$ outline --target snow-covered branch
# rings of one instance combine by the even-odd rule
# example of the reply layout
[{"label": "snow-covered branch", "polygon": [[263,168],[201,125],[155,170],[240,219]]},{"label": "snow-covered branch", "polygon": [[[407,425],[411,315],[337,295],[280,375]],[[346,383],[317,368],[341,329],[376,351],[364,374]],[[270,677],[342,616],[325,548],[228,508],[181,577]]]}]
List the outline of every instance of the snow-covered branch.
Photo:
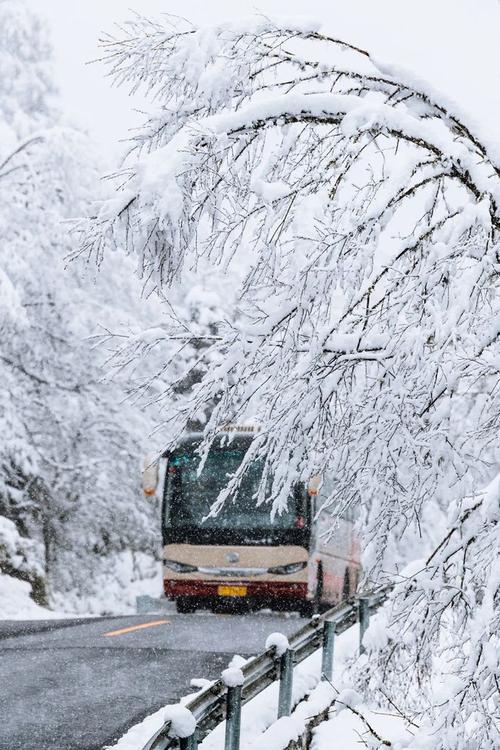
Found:
[{"label": "snow-covered branch", "polygon": [[[400,586],[394,600],[394,621],[402,634],[406,616],[416,634],[401,659],[415,678],[435,645],[451,658],[462,686],[444,699],[441,719],[438,703],[427,690],[423,698],[439,725],[439,747],[456,750],[459,724],[475,727],[488,715],[492,698],[488,647],[476,648],[475,610],[489,622],[490,559],[496,522],[484,519],[476,500],[498,470],[499,389],[498,368],[500,237],[500,166],[463,114],[424,84],[374,59],[367,51],[326,34],[315,24],[259,17],[199,30],[176,19],[155,22],[137,17],[103,45],[115,82],[143,89],[154,98],[156,109],[133,144],[117,180],[116,196],[82,227],[82,252],[101,260],[107,247],[123,247],[137,259],[142,278],[179,308],[178,289],[208,266],[233,276],[236,302],[211,321],[211,330],[191,329],[181,317],[169,325],[166,337],[182,348],[207,335],[190,388],[178,396],[183,374],[165,377],[156,405],[175,436],[210,405],[205,431],[207,446],[221,423],[252,417],[262,425],[245,461],[211,511],[216,514],[238,485],[249,461],[259,454],[266,459],[260,501],[272,476],[273,512],[285,506],[293,483],[327,471],[336,478],[328,503],[340,512],[353,503],[361,509],[366,575],[376,578],[436,545],[436,554],[426,562],[422,580]],[[153,351],[150,338],[123,343],[119,358],[124,363]],[[474,748],[491,747],[494,725],[485,719]],[[141,390],[151,396],[153,382],[145,378]],[[448,507],[458,509],[443,532]],[[169,367],[183,353],[166,356]]]},{"label": "snow-covered branch", "polygon": [[[497,372],[493,353],[498,335],[499,168],[459,113],[408,77],[389,70],[364,51],[322,33],[316,25],[260,18],[199,30],[175,20],[156,23],[139,17],[123,28],[123,37],[103,43],[116,81],[143,86],[156,97],[157,109],[125,164],[117,194],[85,228],[84,251],[100,258],[107,244],[123,246],[138,256],[143,276],[162,289],[195,270],[200,260],[239,271],[237,318],[219,322],[205,379],[185,396],[179,412],[165,412],[165,418],[181,429],[206,403],[216,403],[206,430],[209,437],[218,422],[252,413],[263,423],[262,449],[274,464],[290,467],[289,479],[330,466],[338,478],[337,498],[362,499],[378,539],[371,562],[382,565],[395,538],[417,519],[422,505],[431,492],[443,502],[489,477],[492,418],[484,419],[498,396],[491,382]],[[462,394],[479,382],[484,394],[480,409]],[[286,501],[287,480],[276,475],[277,506]],[[177,341],[192,334],[173,326],[168,334]],[[486,453],[478,448],[478,433],[489,447]],[[466,430],[455,431],[462,419],[470,420]]]},{"label": "snow-covered branch", "polygon": [[[487,749],[496,747],[500,738],[500,725],[498,721],[500,602],[498,551],[500,540],[500,479],[498,475],[483,491],[456,503],[449,510],[449,530],[430,555],[403,571],[388,605],[379,621],[367,632],[365,640],[370,664],[369,686],[375,699],[394,705],[405,695],[404,703],[421,729],[414,746],[440,741],[440,747],[455,748],[467,746]],[[366,680],[365,666],[360,665],[361,679]]]}]

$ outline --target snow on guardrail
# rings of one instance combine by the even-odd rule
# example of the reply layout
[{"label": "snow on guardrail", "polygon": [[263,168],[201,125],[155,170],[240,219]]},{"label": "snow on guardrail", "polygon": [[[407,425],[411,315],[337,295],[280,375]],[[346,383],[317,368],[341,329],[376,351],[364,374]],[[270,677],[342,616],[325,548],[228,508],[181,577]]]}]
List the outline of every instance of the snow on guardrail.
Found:
[{"label": "snow on guardrail", "polygon": [[[181,705],[190,711],[196,723],[195,730],[189,736],[179,737],[169,713],[163,708],[134,727],[114,746],[112,750],[164,750],[178,746],[183,750],[222,750],[235,750],[239,748],[264,747],[268,739],[274,742],[274,750],[278,750],[276,743],[279,734],[283,741],[304,731],[306,718],[301,707],[311,701],[308,710],[312,711],[314,701],[328,694],[328,689],[317,684],[323,679],[329,685],[332,675],[333,645],[336,640],[336,661],[341,665],[342,659],[356,651],[356,640],[361,653],[362,639],[368,627],[369,615],[387,598],[388,587],[333,608],[321,617],[314,618],[287,640],[282,634],[270,634],[265,652],[251,659],[233,659],[226,673],[226,678],[203,685],[200,691],[181,700]],[[351,627],[359,618],[359,628]]]}]

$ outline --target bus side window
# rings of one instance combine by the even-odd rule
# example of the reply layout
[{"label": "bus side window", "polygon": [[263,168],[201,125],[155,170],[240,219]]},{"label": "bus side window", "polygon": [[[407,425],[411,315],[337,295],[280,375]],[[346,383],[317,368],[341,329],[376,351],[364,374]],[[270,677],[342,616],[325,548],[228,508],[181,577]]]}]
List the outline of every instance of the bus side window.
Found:
[{"label": "bus side window", "polygon": [[[357,510],[355,505],[351,504],[339,514],[335,511],[342,503],[341,498],[338,502],[335,501],[330,505],[323,512],[332,517],[336,517],[349,523],[354,523],[357,515]],[[330,475],[325,475],[323,481],[318,498],[318,509],[321,508],[322,504],[332,495],[335,489],[335,479]]]},{"label": "bus side window", "polygon": [[[164,526],[168,527],[170,524],[170,517],[172,496],[175,485],[178,492],[179,477],[174,466],[168,461],[165,468],[165,473],[163,497],[163,505],[162,509],[163,521]],[[170,476],[170,481],[167,480]]]},{"label": "bus side window", "polygon": [[348,508],[343,512],[342,517],[347,521],[353,524],[355,523],[359,514],[359,504],[355,502],[350,504]]},{"label": "bus side window", "polygon": [[[332,494],[334,490],[334,481],[330,475],[324,475],[322,484],[319,492],[318,499],[318,510],[325,503]],[[335,504],[329,506],[322,512],[331,516],[335,515]]]}]

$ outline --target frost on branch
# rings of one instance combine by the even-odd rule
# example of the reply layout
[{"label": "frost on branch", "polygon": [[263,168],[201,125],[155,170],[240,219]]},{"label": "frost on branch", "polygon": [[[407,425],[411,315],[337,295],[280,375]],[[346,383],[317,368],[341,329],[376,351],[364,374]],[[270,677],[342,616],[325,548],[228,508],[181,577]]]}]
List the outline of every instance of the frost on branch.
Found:
[{"label": "frost on branch", "polygon": [[[448,532],[426,559],[402,572],[388,605],[380,618],[385,624],[385,639],[366,643],[369,653],[369,675],[363,666],[358,673],[363,684],[367,680],[372,697],[390,709],[399,708],[421,730],[411,747],[476,748],[492,750],[500,743],[499,707],[500,647],[500,566],[499,562],[500,478],[499,474],[484,490],[451,506],[448,519]],[[443,744],[436,744],[436,737],[443,738]]]},{"label": "frost on branch", "polygon": [[[163,416],[180,431],[208,403],[216,403],[205,431],[209,441],[217,424],[251,415],[264,426],[248,455],[267,454],[260,501],[272,465],[274,513],[284,508],[292,482],[329,469],[338,479],[329,502],[339,509],[360,499],[368,538],[366,565],[374,571],[393,562],[396,544],[410,527],[425,536],[419,525],[427,500],[442,507],[490,479],[494,461],[498,406],[496,349],[500,322],[497,292],[500,183],[500,169],[461,116],[426,92],[386,72],[368,53],[318,31],[315,25],[257,19],[205,29],[137,18],[123,28],[123,38],[104,40],[105,53],[116,82],[146,89],[155,99],[156,110],[134,141],[122,171],[117,195],[85,228],[84,250],[100,258],[106,246],[122,246],[137,256],[144,277],[163,290],[196,270],[201,262],[235,271],[239,279],[237,315],[219,320],[214,337],[206,339],[205,378],[174,408],[164,407]],[[190,343],[193,334],[184,326],[170,328],[168,335]],[[214,512],[239,482],[237,474]],[[173,404],[167,387],[162,404]]]},{"label": "frost on branch", "polygon": [[[128,382],[103,383],[103,353],[93,350],[88,340],[99,322],[110,327],[129,319],[146,324],[160,314],[140,298],[140,285],[123,255],[111,278],[94,279],[75,263],[66,269],[64,258],[75,248],[68,230],[68,220],[87,211],[100,192],[97,164],[103,163],[89,137],[67,126],[58,108],[51,74],[52,62],[47,30],[29,3],[19,0],[0,1],[0,339],[0,567],[5,579],[0,587],[0,613],[20,616],[30,592],[37,603],[71,611],[110,610],[115,589],[117,606],[123,608],[126,578],[145,576],[148,567],[145,552],[152,543],[154,509],[138,502],[136,465],[143,437],[151,426],[151,418],[123,403]],[[24,614],[39,611],[29,600]]]},{"label": "frost on branch", "polygon": [[[499,595],[487,564],[497,520],[485,523],[479,507],[460,498],[477,498],[498,470],[498,389],[500,168],[469,122],[453,106],[375,61],[367,52],[323,33],[315,25],[257,19],[205,29],[139,18],[122,28],[122,38],[104,40],[105,54],[116,82],[147,90],[157,108],[133,143],[118,179],[117,195],[84,228],[83,250],[100,261],[106,247],[122,246],[137,259],[142,276],[163,293],[207,264],[237,278],[236,303],[231,315],[221,315],[204,341],[203,380],[174,402],[175,385],[167,386],[160,403],[164,419],[179,434],[193,415],[212,405],[205,432],[207,446],[219,424],[252,417],[261,425],[243,464],[211,511],[217,514],[237,487],[246,466],[258,454],[266,457],[259,502],[265,502],[270,481],[274,514],[284,509],[293,483],[329,472],[336,478],[328,502],[338,514],[354,503],[360,504],[367,575],[380,579],[382,570],[392,573],[411,557],[427,558],[424,577],[398,587],[394,600],[394,628],[407,639],[393,656],[413,665],[400,679],[420,688],[433,648],[452,660],[457,692],[436,698],[429,681],[419,699],[444,732],[439,736],[442,748],[457,748],[461,721],[475,728],[490,710],[491,671],[481,671],[491,649],[476,650],[479,614],[490,624],[489,603]],[[190,345],[199,333],[174,322],[167,335]],[[492,747],[494,724],[484,721],[474,748]],[[387,662],[395,681],[399,671]],[[406,616],[414,629],[404,630]]]}]

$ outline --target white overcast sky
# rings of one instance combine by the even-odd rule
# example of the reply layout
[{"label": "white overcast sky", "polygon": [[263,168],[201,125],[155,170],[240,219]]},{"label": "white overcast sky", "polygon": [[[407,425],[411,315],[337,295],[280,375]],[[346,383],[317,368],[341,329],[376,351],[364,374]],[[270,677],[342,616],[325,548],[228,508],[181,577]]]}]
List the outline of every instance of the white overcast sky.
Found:
[{"label": "white overcast sky", "polygon": [[129,17],[131,8],[145,15],[168,13],[181,15],[196,23],[204,24],[260,12],[274,15],[305,16],[320,20],[330,33],[367,48],[379,58],[406,67],[457,102],[488,140],[495,141],[500,154],[500,4],[497,0],[257,0],[206,0],[200,3],[193,0],[29,0],[47,18],[51,29],[56,58],[56,71],[65,109],[79,124],[85,126],[110,150],[114,150],[116,141],[127,136],[127,129],[140,121],[133,110],[145,104],[140,98],[130,99],[126,90],[112,89],[101,64],[85,64],[99,55],[97,43],[100,32],[113,30],[113,25]]}]

